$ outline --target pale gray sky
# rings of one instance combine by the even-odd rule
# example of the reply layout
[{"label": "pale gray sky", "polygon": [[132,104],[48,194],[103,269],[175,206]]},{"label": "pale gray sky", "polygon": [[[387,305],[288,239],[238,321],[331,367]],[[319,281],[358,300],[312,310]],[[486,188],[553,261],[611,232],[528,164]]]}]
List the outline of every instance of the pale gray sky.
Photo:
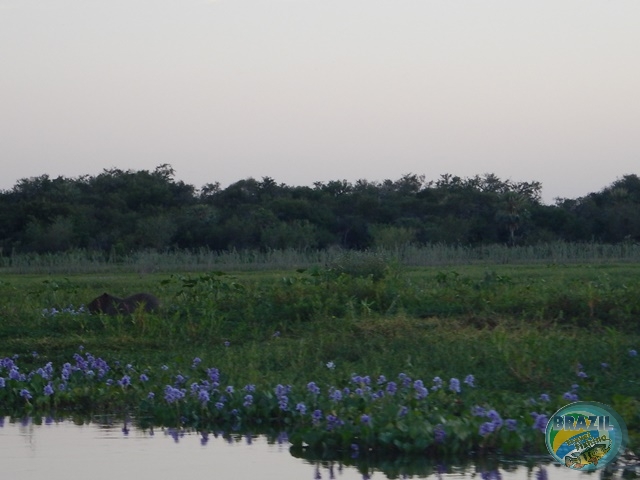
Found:
[{"label": "pale gray sky", "polygon": [[573,198],[601,189],[626,173],[640,174],[640,0],[631,0],[0,0],[0,189],[11,188],[18,179],[47,173],[52,176],[96,175],[105,168],[152,169],[165,162],[174,166],[177,178],[198,187],[217,180],[224,186],[243,178],[269,176],[290,186],[337,179],[395,180],[407,173],[423,174],[432,180],[447,172],[464,177],[487,173],[516,181],[541,181],[545,202],[558,196]]}]

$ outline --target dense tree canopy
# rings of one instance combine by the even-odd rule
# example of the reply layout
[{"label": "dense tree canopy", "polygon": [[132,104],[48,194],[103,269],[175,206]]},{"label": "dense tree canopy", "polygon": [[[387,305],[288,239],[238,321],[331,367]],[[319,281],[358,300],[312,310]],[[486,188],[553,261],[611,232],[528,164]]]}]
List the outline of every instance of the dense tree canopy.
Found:
[{"label": "dense tree canopy", "polygon": [[21,180],[10,190],[0,192],[0,247],[3,252],[47,252],[81,248],[93,250],[125,252],[141,249],[208,248],[218,250],[251,248],[270,249],[290,248],[315,249],[338,245],[346,248],[397,247],[408,244],[438,243],[472,245],[499,243],[511,245],[561,240],[574,242],[589,241],[611,242],[640,241],[640,178],[636,175],[626,175],[601,191],[576,199],[558,199],[554,206],[543,205],[540,200],[541,184],[537,182],[515,182],[500,179],[492,174],[463,178],[446,174],[432,182],[412,173],[394,181],[371,182],[366,180],[317,182],[311,187],[280,184],[268,177],[257,180],[249,177],[222,189],[218,183],[209,183],[199,190],[174,178],[174,172],[170,165],[161,165],[153,171],[105,170],[95,177],[51,178],[47,175]]}]

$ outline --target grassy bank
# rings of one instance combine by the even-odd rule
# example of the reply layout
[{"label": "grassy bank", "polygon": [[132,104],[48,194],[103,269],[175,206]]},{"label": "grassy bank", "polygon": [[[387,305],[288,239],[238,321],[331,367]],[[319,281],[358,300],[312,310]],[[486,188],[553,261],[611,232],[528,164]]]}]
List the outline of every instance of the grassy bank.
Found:
[{"label": "grassy bank", "polygon": [[[516,419],[523,428],[514,438],[503,428],[502,446],[534,448],[532,412],[549,414],[572,398],[609,403],[625,417],[633,437],[640,428],[640,369],[635,351],[640,350],[640,278],[637,265],[510,265],[403,268],[375,257],[350,259],[303,271],[251,271],[234,273],[156,274],[3,275],[0,279],[0,358],[17,354],[21,372],[36,370],[52,360],[58,379],[63,363],[75,364],[79,349],[110,362],[112,386],[98,387],[77,373],[75,397],[50,397],[42,393],[47,382],[31,386],[33,398],[26,402],[16,382],[13,393],[0,398],[0,406],[15,413],[26,407],[91,410],[132,408],[159,418],[173,418],[175,411],[164,398],[166,385],[189,391],[189,384],[175,385],[178,374],[201,386],[210,368],[219,370],[219,394],[229,399],[229,411],[242,410],[245,394],[233,397],[222,392],[229,384],[240,390],[253,384],[256,410],[244,418],[254,430],[258,421],[292,428],[293,439],[304,443],[327,442],[327,437],[316,438],[310,417],[313,399],[306,387],[312,381],[322,390],[316,404],[323,412],[334,411],[353,421],[349,441],[374,433],[360,423],[363,414],[384,418],[390,432],[401,430],[396,409],[413,404],[414,419],[430,427],[414,434],[433,445],[439,423],[449,436],[462,435],[476,448],[486,440],[478,431],[487,419],[469,414],[475,405],[499,411],[504,419]],[[79,307],[104,291],[123,297],[136,291],[151,291],[160,297],[164,307],[157,315],[137,314],[130,317],[106,317],[78,313]],[[354,390],[371,385],[369,396],[404,378],[412,379],[401,399],[384,405],[377,398],[357,399]],[[197,399],[182,406],[182,412],[215,422],[232,422],[233,418],[219,417],[215,405],[205,415]],[[276,386],[290,386],[288,415],[280,411]],[[461,382],[472,374],[474,387],[463,384],[459,394],[448,387],[452,378]],[[428,402],[417,398],[416,380],[420,380],[431,394]],[[331,391],[351,389],[337,404],[329,397]],[[293,407],[302,402],[308,407],[306,424]],[[151,405],[143,401],[151,390],[161,402]],[[127,375],[133,383],[124,389],[116,383]],[[153,379],[146,385],[138,379],[143,373]],[[444,381],[443,389],[433,386],[436,376]],[[347,440],[330,437],[340,447]],[[384,436],[385,430],[376,433],[377,442]],[[407,450],[411,438],[400,441]],[[0,375],[9,379],[7,367]],[[457,448],[469,447],[465,439]]]}]

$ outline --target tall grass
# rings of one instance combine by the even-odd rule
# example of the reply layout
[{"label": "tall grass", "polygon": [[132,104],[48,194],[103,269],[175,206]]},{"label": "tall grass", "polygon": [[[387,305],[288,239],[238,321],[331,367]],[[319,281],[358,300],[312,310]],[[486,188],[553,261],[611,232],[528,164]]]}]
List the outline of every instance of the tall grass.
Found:
[{"label": "tall grass", "polygon": [[[49,273],[53,274],[134,272],[141,273],[204,271],[291,270],[333,264],[346,254],[340,247],[323,250],[249,250],[215,251],[204,248],[197,250],[147,251],[133,252],[125,255],[84,250],[75,250],[62,253],[40,254],[13,254],[0,256],[0,273],[30,273],[34,274]],[[557,264],[602,263],[640,263],[640,244],[627,243],[614,245],[591,243],[557,243],[510,247],[502,245],[472,246],[435,244],[420,246],[408,245],[390,250],[377,250],[381,254],[403,266],[436,266],[480,264]]]}]

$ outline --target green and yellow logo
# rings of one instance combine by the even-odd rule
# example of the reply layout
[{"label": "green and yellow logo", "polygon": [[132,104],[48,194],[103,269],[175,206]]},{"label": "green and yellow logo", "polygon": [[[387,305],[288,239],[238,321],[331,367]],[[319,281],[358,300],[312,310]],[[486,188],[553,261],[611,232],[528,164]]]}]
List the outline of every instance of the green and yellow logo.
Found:
[{"label": "green and yellow logo", "polygon": [[620,416],[609,406],[596,402],[575,402],[562,408],[551,417],[546,428],[546,444],[549,451],[554,458],[568,468],[585,471],[589,471],[602,468],[613,461],[623,451],[626,444],[627,434],[626,425]]}]

